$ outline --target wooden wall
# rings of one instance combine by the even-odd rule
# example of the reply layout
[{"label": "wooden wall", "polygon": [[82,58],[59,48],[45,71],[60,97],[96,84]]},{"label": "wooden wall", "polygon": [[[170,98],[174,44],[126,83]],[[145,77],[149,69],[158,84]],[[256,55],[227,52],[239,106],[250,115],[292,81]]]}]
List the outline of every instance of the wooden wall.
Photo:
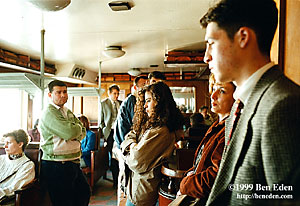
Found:
[{"label": "wooden wall", "polygon": [[296,0],[291,0],[287,1],[283,1],[286,2],[286,26],[285,31],[284,54],[284,67],[285,67],[284,71],[287,76],[295,82],[300,85],[300,31],[299,24],[300,12],[299,14],[300,8],[300,1]]},{"label": "wooden wall", "polygon": [[[206,80],[198,80],[196,81],[166,81],[166,82],[169,86],[194,87],[195,87],[195,97],[196,101],[195,103],[197,112],[202,105],[206,105],[210,107],[210,100],[208,92],[208,81]],[[74,113],[77,114],[83,114],[87,116],[90,120],[92,122],[96,122],[98,118],[98,98],[96,97],[74,97],[73,102],[74,100],[73,109]],[[115,84],[119,85],[121,90],[125,90],[125,96],[130,93],[131,87],[133,85],[132,82],[103,82],[105,83],[101,83],[101,88],[106,90],[105,91],[102,95],[100,100],[102,100],[108,97],[107,92],[108,89],[110,85]]]},{"label": "wooden wall", "polygon": [[[279,51],[279,23],[277,27],[277,28],[272,44],[270,55],[271,57],[271,61],[272,61],[277,64],[278,64],[279,60],[279,55],[278,57]],[[280,7],[279,0],[275,0],[276,4],[278,8]]]}]

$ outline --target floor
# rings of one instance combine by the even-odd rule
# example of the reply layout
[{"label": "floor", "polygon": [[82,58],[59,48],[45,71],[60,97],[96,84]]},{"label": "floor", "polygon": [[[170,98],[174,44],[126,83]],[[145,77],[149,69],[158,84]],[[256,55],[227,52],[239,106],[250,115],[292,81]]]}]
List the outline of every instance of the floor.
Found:
[{"label": "floor", "polygon": [[89,205],[94,206],[116,206],[117,204],[117,190],[113,188],[112,176],[110,171],[108,171],[107,174],[107,179],[105,179],[101,178],[96,184],[93,192],[91,197]]}]

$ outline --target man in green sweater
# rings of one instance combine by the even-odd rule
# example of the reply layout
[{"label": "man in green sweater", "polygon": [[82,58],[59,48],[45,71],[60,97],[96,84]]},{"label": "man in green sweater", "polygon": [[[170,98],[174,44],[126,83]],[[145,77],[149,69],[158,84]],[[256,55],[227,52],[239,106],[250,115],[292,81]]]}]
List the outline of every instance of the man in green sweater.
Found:
[{"label": "man in green sweater", "polygon": [[80,140],[84,138],[86,131],[82,124],[69,109],[63,106],[68,101],[67,87],[65,83],[58,80],[54,80],[48,84],[50,104],[48,106],[43,112],[40,122],[40,130],[42,138],[41,147],[43,151],[41,171],[41,181],[43,185],[48,191],[52,202],[54,206],[72,206],[76,205],[81,206],[88,205],[90,196],[90,188],[80,168],[80,159],[81,153]]}]

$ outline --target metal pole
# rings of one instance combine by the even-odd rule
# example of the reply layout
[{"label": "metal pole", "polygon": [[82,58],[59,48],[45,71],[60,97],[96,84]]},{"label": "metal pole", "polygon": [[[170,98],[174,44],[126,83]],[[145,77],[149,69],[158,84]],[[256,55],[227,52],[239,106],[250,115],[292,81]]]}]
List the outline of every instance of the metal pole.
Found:
[{"label": "metal pole", "polygon": [[100,61],[99,64],[98,79],[98,90],[99,88],[98,93],[99,93],[98,98],[98,127],[100,127],[101,119],[101,67],[102,61]]},{"label": "metal pole", "polygon": [[44,69],[45,65],[44,58],[44,39],[45,31],[43,28],[41,31],[41,49],[40,66],[40,70],[41,74],[40,72],[41,82],[40,80],[41,86],[40,84],[41,90],[41,94],[42,92],[41,97],[42,99],[41,104],[41,108],[43,111],[44,105],[44,89],[45,91],[44,84]]}]

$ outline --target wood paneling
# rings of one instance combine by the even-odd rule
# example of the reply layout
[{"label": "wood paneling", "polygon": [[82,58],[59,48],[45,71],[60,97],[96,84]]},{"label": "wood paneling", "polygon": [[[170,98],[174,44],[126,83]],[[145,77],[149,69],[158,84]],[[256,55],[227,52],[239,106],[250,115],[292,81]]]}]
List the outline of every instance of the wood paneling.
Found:
[{"label": "wood paneling", "polygon": [[[277,27],[277,28],[272,44],[270,55],[271,57],[271,61],[272,61],[277,64],[278,64],[279,60],[279,23]],[[279,0],[275,0],[277,7],[278,8],[280,7],[279,2]]]},{"label": "wood paneling", "polygon": [[[208,81],[206,80],[198,80],[196,81],[166,81],[167,85],[171,87],[172,86],[187,87],[195,87],[196,91],[195,93],[196,103],[196,110],[197,112],[202,105],[206,105],[210,108],[210,99],[208,91]],[[83,114],[87,116],[88,117],[90,121],[97,121],[98,117],[98,98],[96,97],[83,97]],[[125,90],[125,95],[129,94],[130,92],[131,86],[133,85],[132,82],[113,82],[115,83],[109,82],[104,82],[106,83],[101,83],[101,87],[106,90],[105,91],[101,97],[102,100],[108,97],[107,92],[108,89],[110,85],[115,84],[119,85],[121,90]],[[79,111],[80,105],[80,99],[78,99],[80,98],[74,99],[74,105],[76,105],[77,110],[75,111]]]},{"label": "wood paneling", "polygon": [[287,76],[295,82],[300,85],[300,68],[299,70],[300,64],[300,37],[299,33],[300,33],[299,23],[300,13],[299,14],[300,6],[300,1],[298,0],[289,0],[291,1],[286,1],[286,24],[285,43],[285,47],[284,64],[285,68],[284,71]]}]

